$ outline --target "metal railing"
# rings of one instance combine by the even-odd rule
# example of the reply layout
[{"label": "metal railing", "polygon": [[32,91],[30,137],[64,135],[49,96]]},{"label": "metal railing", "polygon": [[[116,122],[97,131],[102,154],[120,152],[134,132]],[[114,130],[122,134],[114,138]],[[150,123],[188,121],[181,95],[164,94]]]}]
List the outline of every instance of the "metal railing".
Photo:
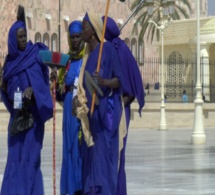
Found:
[{"label": "metal railing", "polygon": [[[179,56],[174,55],[169,58],[164,60],[164,72],[162,73],[165,79],[164,85],[165,91],[165,95],[169,102],[181,102],[181,97],[184,89],[186,90],[188,97],[189,102],[193,102],[195,98],[196,74],[196,61],[188,59],[183,59]],[[215,102],[215,60],[211,60],[205,57],[201,57],[200,65],[201,69],[202,96],[205,98],[205,102],[211,102],[211,103]],[[139,65],[140,70],[144,85],[148,83],[152,86],[159,82],[160,84],[161,72],[161,58],[145,58],[143,64]]]}]

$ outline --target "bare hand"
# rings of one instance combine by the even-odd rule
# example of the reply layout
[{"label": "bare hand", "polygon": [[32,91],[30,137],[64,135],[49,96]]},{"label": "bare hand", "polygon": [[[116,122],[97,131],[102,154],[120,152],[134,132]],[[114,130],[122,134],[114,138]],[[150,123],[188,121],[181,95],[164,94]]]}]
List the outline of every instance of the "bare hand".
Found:
[{"label": "bare hand", "polygon": [[72,101],[72,113],[75,117],[77,114],[77,107],[80,107],[81,105],[78,99],[78,96],[75,96]]},{"label": "bare hand", "polygon": [[4,81],[3,80],[3,76],[1,64],[0,62],[0,88],[4,91],[6,91],[6,85]]},{"label": "bare hand", "polygon": [[104,79],[100,76],[98,72],[95,72],[93,75],[93,77],[97,84],[101,86],[105,86],[105,79]]},{"label": "bare hand", "polygon": [[2,78],[0,85],[1,90],[6,92],[7,90],[7,86],[5,82],[4,82]]},{"label": "bare hand", "polygon": [[129,102],[132,103],[134,101],[135,97],[131,96],[125,96],[124,95],[123,100],[125,107]]},{"label": "bare hand", "polygon": [[57,80],[57,69],[52,69],[50,75],[50,81],[52,82],[56,80]]}]

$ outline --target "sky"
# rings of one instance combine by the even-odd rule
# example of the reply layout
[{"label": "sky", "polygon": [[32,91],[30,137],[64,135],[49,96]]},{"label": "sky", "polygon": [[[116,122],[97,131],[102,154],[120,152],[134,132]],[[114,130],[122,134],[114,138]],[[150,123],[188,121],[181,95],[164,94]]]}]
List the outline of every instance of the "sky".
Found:
[{"label": "sky", "polygon": [[215,0],[208,0],[208,16],[215,16]]}]

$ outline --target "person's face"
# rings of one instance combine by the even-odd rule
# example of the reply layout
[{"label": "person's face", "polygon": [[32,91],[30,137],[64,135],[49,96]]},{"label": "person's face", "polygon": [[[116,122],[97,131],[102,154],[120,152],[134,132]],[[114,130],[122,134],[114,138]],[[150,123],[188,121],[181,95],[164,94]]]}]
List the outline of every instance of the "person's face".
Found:
[{"label": "person's face", "polygon": [[83,20],[82,25],[82,38],[84,42],[89,42],[92,38],[92,37],[95,33],[91,26],[90,25],[86,20]]},{"label": "person's face", "polygon": [[19,28],[17,31],[16,38],[17,36],[17,41],[18,49],[22,51],[24,51],[26,47],[27,43],[27,39],[26,30],[22,28]]},{"label": "person's face", "polygon": [[81,33],[74,33],[74,34],[70,36],[71,43],[72,45],[72,49],[76,51],[79,50],[81,42],[82,42],[82,37]]}]

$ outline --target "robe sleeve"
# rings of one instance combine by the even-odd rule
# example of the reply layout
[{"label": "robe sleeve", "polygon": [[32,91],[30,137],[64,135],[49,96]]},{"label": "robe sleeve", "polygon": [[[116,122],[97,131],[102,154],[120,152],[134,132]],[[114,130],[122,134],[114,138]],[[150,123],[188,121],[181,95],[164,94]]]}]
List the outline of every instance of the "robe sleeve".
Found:
[{"label": "robe sleeve", "polygon": [[44,123],[53,116],[53,107],[52,98],[50,93],[50,89],[49,82],[47,82],[47,78],[49,78],[48,71],[48,67],[45,66],[47,65],[36,63],[32,66],[32,68],[26,70],[28,75],[31,86],[33,89],[35,99],[37,108],[38,110],[41,121]]},{"label": "robe sleeve", "polygon": [[123,41],[120,41],[119,47],[118,50],[119,57],[122,68],[123,76],[124,78],[123,83],[124,81],[123,88],[123,93],[124,95],[128,95],[136,98],[138,102],[139,106],[138,113],[139,111],[140,117],[141,115],[141,111],[145,104],[144,89],[142,79],[137,62],[136,61],[130,50],[127,46]]}]

